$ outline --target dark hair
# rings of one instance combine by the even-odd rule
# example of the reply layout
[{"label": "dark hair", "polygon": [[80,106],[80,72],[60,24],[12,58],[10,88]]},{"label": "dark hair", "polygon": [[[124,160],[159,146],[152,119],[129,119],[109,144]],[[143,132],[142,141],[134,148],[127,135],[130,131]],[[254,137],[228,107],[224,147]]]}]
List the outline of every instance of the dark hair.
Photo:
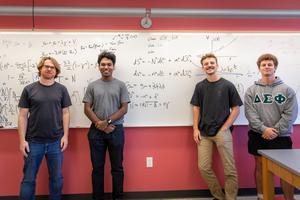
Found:
[{"label": "dark hair", "polygon": [[215,62],[218,63],[217,57],[212,53],[208,53],[206,54],[201,57],[201,62],[200,60],[202,66],[203,64],[203,60],[207,59],[208,58],[213,58],[217,61]]},{"label": "dark hair", "polygon": [[55,58],[48,56],[46,57],[42,57],[37,66],[38,71],[39,69],[38,75],[41,76],[41,68],[43,67],[46,60],[50,60],[54,65],[56,69],[56,74],[54,78],[57,78],[58,74],[62,71],[61,70],[60,66],[58,62]]},{"label": "dark hair", "polygon": [[275,68],[276,70],[278,65],[278,61],[277,57],[272,54],[266,53],[268,54],[264,54],[259,57],[257,61],[257,65],[259,69],[260,67],[260,65],[262,61],[269,60],[273,61],[273,62],[275,66]]},{"label": "dark hair", "polygon": [[115,65],[116,59],[116,57],[114,53],[106,51],[104,51],[98,56],[98,60],[97,62],[99,66],[101,61],[103,58],[106,58],[112,61],[113,65]]}]

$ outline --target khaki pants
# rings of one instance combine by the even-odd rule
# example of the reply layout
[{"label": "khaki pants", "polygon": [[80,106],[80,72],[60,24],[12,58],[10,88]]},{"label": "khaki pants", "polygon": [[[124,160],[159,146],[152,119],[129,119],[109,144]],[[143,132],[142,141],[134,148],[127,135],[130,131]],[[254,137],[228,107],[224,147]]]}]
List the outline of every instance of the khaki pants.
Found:
[{"label": "khaki pants", "polygon": [[[233,157],[233,149],[232,136],[230,130],[225,131],[219,131],[216,136],[210,137],[202,137],[200,142],[198,145],[198,167],[201,173],[202,177],[208,185],[210,191],[212,195],[216,198],[220,200],[235,200],[237,195],[238,189],[238,184],[237,175],[234,158]],[[212,162],[213,144],[217,145],[216,146],[222,161],[224,169],[225,181],[225,187],[224,185],[225,195],[216,176],[212,168]]]}]

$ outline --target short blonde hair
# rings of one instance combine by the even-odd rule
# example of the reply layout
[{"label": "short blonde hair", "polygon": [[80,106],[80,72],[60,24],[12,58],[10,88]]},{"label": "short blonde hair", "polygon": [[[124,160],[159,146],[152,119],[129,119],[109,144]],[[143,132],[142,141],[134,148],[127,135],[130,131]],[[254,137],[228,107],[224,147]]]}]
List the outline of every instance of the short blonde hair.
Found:
[{"label": "short blonde hair", "polygon": [[202,66],[203,64],[203,60],[207,59],[208,58],[213,58],[217,61],[215,62],[218,63],[217,57],[212,53],[208,53],[206,54],[201,57],[201,62],[200,60]]},{"label": "short blonde hair", "polygon": [[41,75],[41,68],[43,67],[46,60],[51,60],[54,65],[56,69],[56,72],[55,79],[61,71],[60,65],[59,64],[55,58],[48,56],[46,57],[42,57],[37,66],[38,71],[39,70],[40,71],[38,73],[40,77]]}]

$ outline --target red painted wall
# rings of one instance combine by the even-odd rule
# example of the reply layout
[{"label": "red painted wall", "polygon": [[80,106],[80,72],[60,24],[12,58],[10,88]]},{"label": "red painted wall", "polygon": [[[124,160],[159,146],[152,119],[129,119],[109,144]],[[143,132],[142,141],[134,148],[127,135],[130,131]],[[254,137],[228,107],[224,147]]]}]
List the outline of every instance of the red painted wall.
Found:
[{"label": "red painted wall", "polygon": [[[125,171],[125,191],[150,191],[183,190],[206,189],[206,185],[202,181],[197,168],[197,157],[196,146],[191,138],[192,132],[191,127],[159,127],[155,128],[126,128],[126,132],[125,159],[124,163]],[[86,136],[87,129],[71,129],[70,134],[70,144],[65,154],[63,170],[64,178],[64,193],[68,194],[91,193],[91,165],[90,165],[88,144]],[[23,160],[21,155],[18,150],[18,136],[16,130],[1,130],[0,135],[0,196],[13,195],[17,195],[19,190],[19,185],[22,175]],[[244,126],[237,126],[233,132],[234,138],[234,148],[239,177],[239,184],[240,188],[254,188],[253,173],[253,159],[247,152],[247,128]],[[47,194],[48,190],[48,181],[47,170],[44,162],[39,173],[37,182],[37,194]],[[300,148],[300,134],[299,136],[300,127],[296,125],[293,139],[295,148]],[[111,191],[110,167],[107,164],[105,183],[106,191]],[[215,156],[215,162],[214,166],[220,176],[223,177],[222,170],[222,166],[218,156]],[[154,168],[146,168],[146,156],[154,156]]]},{"label": "red painted wall", "polygon": [[[144,128],[126,128],[125,161],[125,192],[144,191],[190,190],[207,188],[200,176],[197,167],[197,157],[196,146],[192,139],[192,127],[158,127],[152,128],[146,127]],[[44,0],[38,0],[35,5],[41,6],[116,7],[132,7],[145,8],[161,7],[194,8],[230,8],[293,9],[300,9],[300,0],[286,0],[283,5],[281,0],[261,0],[244,1],[230,0],[226,1],[220,0],[213,1],[207,0],[188,0],[184,1],[178,0],[152,1],[142,0],[138,1],[120,0],[103,1],[93,0],[67,0],[63,1],[57,0],[48,1]],[[177,18],[154,18],[152,30],[228,31],[300,31],[300,19],[233,19]],[[65,180],[64,187],[65,194],[91,193],[91,168],[89,154],[88,142],[86,137],[87,129],[71,129],[69,147],[65,153],[65,157],[63,171]],[[52,17],[36,17],[34,25],[35,30],[46,29],[63,30],[67,29],[78,30],[142,30],[139,26],[140,18],[130,17]],[[18,136],[16,130],[0,130],[0,196],[17,195],[22,175],[23,160],[18,148]],[[234,148],[239,177],[239,188],[254,188],[253,171],[254,164],[251,156],[247,154],[247,126],[237,126],[234,131]],[[33,28],[32,17],[0,16],[0,29],[29,30]],[[48,180],[46,167],[44,162],[38,177],[37,194],[47,194]],[[7,5],[31,5],[32,0],[0,0],[0,6]],[[300,148],[299,136],[300,126],[296,125],[293,137],[295,148]],[[108,161],[105,185],[107,191],[111,191],[110,170]],[[216,154],[214,167],[222,178],[222,166]],[[146,156],[154,156],[154,168],[146,168]]]}]

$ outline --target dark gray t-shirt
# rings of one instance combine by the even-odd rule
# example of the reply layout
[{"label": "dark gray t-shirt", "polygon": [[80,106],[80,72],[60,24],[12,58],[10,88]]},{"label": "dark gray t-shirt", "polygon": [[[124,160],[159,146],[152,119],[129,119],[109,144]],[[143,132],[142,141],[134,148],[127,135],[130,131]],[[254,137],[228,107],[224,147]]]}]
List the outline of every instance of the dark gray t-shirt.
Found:
[{"label": "dark gray t-shirt", "polygon": [[227,119],[230,114],[230,108],[236,106],[240,106],[243,104],[239,95],[234,85],[229,81],[223,78],[222,78],[215,82],[210,82],[206,79],[198,83],[195,88],[194,93],[190,102],[192,105],[200,107],[200,121],[198,127],[200,131],[202,136],[214,136],[222,126]]},{"label": "dark gray t-shirt", "polygon": [[[109,81],[104,81],[99,79],[89,84],[82,102],[86,103],[90,103],[92,106],[93,111],[94,111],[98,118],[102,120],[107,119],[114,113],[120,109],[122,103],[129,103],[130,101],[128,91],[124,82],[114,78],[113,80]],[[112,123],[116,125],[124,123],[124,117],[122,117]]]},{"label": "dark gray t-shirt", "polygon": [[26,140],[29,141],[41,143],[53,142],[62,137],[63,133],[62,108],[69,107],[71,103],[70,97],[67,90],[65,86],[56,82],[50,86],[45,86],[38,81],[28,85],[24,88],[20,98],[19,105],[17,105],[21,108],[29,108],[29,115],[26,136]]}]

